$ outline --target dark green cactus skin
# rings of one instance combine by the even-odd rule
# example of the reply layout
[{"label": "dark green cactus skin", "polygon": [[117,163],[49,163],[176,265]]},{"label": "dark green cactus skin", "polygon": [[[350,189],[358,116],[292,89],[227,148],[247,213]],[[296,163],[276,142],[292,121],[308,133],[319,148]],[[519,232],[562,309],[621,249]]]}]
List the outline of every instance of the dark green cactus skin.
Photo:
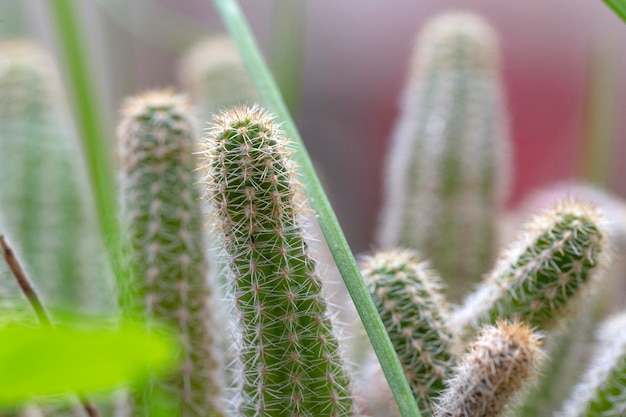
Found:
[{"label": "dark green cactus skin", "polygon": [[289,158],[288,144],[271,116],[257,107],[236,107],[216,116],[204,143],[209,197],[215,209],[224,250],[224,262],[230,270],[230,290],[239,314],[241,379],[237,413],[242,416],[353,416],[353,402],[349,392],[349,382],[339,358],[338,346],[321,292],[322,285],[304,237],[302,197],[298,193],[293,163]]},{"label": "dark green cactus skin", "polygon": [[497,242],[494,221],[505,201],[510,175],[508,130],[499,77],[499,68],[496,37],[489,25],[479,17],[468,13],[453,13],[440,16],[428,24],[419,37],[391,144],[385,181],[385,199],[378,238],[380,245],[386,248],[400,246],[419,250],[429,259],[448,285],[449,298],[455,302],[480,278],[493,262]]},{"label": "dark green cactus skin", "polygon": [[494,323],[497,318],[519,319],[538,329],[549,329],[570,312],[589,281],[593,279],[606,263],[608,234],[600,214],[594,207],[574,200],[565,200],[531,220],[526,228],[503,254],[494,269],[475,293],[470,295],[462,308],[456,311],[453,318],[454,328],[460,329],[472,324]]},{"label": "dark green cactus skin", "polygon": [[2,231],[9,237],[47,306],[68,309],[110,310],[114,301],[111,276],[103,249],[77,144],[60,91],[55,66],[48,54],[38,46],[27,41],[8,41],[0,43],[0,178],[4,179],[0,185],[0,208],[6,229]]},{"label": "dark green cactus skin", "polygon": [[447,326],[448,307],[441,293],[442,281],[414,251],[390,250],[376,254],[362,263],[362,274],[406,374],[423,417],[432,415],[434,401],[440,391],[445,388],[444,381],[453,364],[454,338]]},{"label": "dark green cactus skin", "polygon": [[[122,171],[121,178],[123,209],[131,246],[130,256],[133,271],[135,303],[143,307],[150,319],[157,319],[173,326],[179,333],[182,346],[182,367],[175,377],[157,386],[176,393],[180,401],[174,415],[187,417],[220,416],[219,401],[221,391],[216,371],[217,365],[210,326],[211,313],[209,305],[213,290],[207,279],[207,265],[203,232],[204,223],[198,189],[193,171],[198,159],[193,155],[198,129],[185,99],[168,91],[148,92],[128,101],[118,130]],[[150,407],[150,395],[146,393],[146,398],[137,400],[142,406]]]}]

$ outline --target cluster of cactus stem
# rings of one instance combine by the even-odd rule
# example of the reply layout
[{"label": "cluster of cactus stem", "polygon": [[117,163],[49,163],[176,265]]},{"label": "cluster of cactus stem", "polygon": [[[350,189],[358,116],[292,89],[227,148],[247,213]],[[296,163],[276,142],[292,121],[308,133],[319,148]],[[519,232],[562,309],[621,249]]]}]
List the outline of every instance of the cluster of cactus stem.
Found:
[{"label": "cluster of cactus stem", "polygon": [[[167,90],[150,91],[125,101],[118,129],[121,226],[130,277],[118,278],[119,304],[126,320],[142,314],[150,324],[165,323],[179,332],[181,364],[168,376],[155,377],[141,389],[132,389],[121,416],[152,416],[167,397],[167,415],[186,417],[334,417],[395,415],[381,371],[364,381],[361,373],[349,371],[334,320],[308,232],[310,212],[298,178],[291,144],[272,115],[257,105],[236,103],[258,100],[229,39],[217,37],[195,48],[181,64],[180,76],[201,116],[183,95]],[[468,13],[453,13],[437,18],[426,26],[418,41],[388,159],[385,199],[378,238],[381,251],[365,258],[361,265],[363,278],[401,364],[423,417],[494,417],[517,411],[523,417],[528,403],[537,399],[527,386],[551,376],[540,372],[551,350],[542,348],[543,340],[558,340],[578,313],[578,306],[592,299],[608,266],[612,234],[600,209],[580,198],[562,196],[529,221],[498,256],[496,220],[502,215],[510,174],[508,131],[499,76],[497,38],[484,20]],[[30,44],[0,44],[0,53],[11,66],[0,70],[0,177],[12,176],[17,184],[0,184],[0,211],[7,234],[13,235],[35,280],[63,287],[63,292],[48,291],[51,302],[82,302],[89,287],[105,275],[96,255],[101,251],[88,240],[89,206],[70,172],[78,167],[62,138],[70,134],[55,103],[46,58]],[[601,327],[591,367],[565,405],[552,405],[562,417],[620,416],[626,409],[626,320],[623,312]],[[236,318],[226,325],[215,315],[222,300]],[[0,309],[14,309],[7,292],[4,281],[0,281]],[[451,304],[479,280],[484,278],[459,306]],[[22,412],[53,416],[44,407]],[[215,113],[202,138],[200,124]],[[235,335],[225,343],[222,334],[231,330]]]}]

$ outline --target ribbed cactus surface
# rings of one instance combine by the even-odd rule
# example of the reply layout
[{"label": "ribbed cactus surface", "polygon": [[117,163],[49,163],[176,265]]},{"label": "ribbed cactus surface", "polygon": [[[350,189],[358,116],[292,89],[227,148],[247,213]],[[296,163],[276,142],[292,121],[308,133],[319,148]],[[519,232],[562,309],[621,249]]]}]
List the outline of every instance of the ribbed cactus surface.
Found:
[{"label": "ribbed cactus surface", "polygon": [[462,307],[453,314],[453,328],[460,330],[467,326],[494,322],[498,318],[518,318],[532,326],[543,329],[552,327],[575,306],[578,298],[587,286],[601,271],[608,258],[608,231],[599,211],[591,205],[567,198],[533,218],[518,237],[502,254],[495,267],[475,293],[471,294]]},{"label": "ribbed cactus surface", "polygon": [[379,244],[384,247],[401,246],[420,250],[448,284],[451,298],[456,300],[488,269],[494,257],[496,236],[494,221],[507,195],[510,171],[508,130],[500,83],[497,39],[490,26],[479,17],[468,13],[453,13],[440,16],[428,23],[419,36],[400,108],[400,114],[391,139],[391,149],[386,165],[385,198],[378,236]]},{"label": "ribbed cactus surface", "polygon": [[591,356],[591,363],[581,382],[574,389],[562,412],[555,414],[559,417],[623,417],[626,412],[626,313],[622,312],[606,321],[598,331],[597,344]]},{"label": "ribbed cactus surface", "polygon": [[209,119],[212,114],[230,106],[247,103],[254,103],[260,100],[256,89],[245,68],[235,44],[227,35],[215,35],[201,41],[189,49],[184,56],[179,66],[178,73],[178,79],[183,87],[190,92],[192,101],[199,106],[202,116]]},{"label": "ribbed cactus surface", "polygon": [[177,375],[163,384],[168,391],[177,393],[180,402],[178,410],[172,410],[178,417],[222,416],[219,403],[221,381],[216,373],[217,365],[213,343],[215,329],[211,328],[210,302],[213,291],[207,276],[203,230],[205,224],[194,171],[198,158],[193,154],[198,133],[197,122],[191,114],[186,99],[169,91],[152,91],[128,100],[124,108],[118,131],[121,166],[121,184],[125,226],[130,238],[135,304],[144,308],[149,318],[161,320],[173,326],[179,333],[182,346],[182,365]]},{"label": "ribbed cactus surface", "polygon": [[206,162],[208,196],[216,212],[217,226],[223,242],[224,262],[229,268],[230,291],[239,315],[240,339],[241,389],[236,413],[243,416],[353,416],[353,403],[349,390],[349,381],[340,361],[338,341],[333,333],[315,262],[311,257],[305,237],[303,200],[290,154],[288,139],[283,136],[272,116],[257,107],[235,107],[216,116],[203,143]]},{"label": "ribbed cactus surface", "polygon": [[362,265],[362,274],[405,372],[421,412],[425,416],[432,415],[433,402],[437,395],[444,387],[443,382],[453,364],[454,338],[448,327],[448,306],[440,292],[442,287],[441,279],[416,252],[396,249],[378,253],[364,261]]},{"label": "ribbed cactus surface", "polygon": [[448,387],[442,394],[437,404],[436,417],[496,417],[503,414],[509,402],[520,394],[526,382],[534,376],[542,358],[539,337],[531,331],[530,327],[522,323],[511,324],[504,321],[498,321],[497,325],[484,328],[476,340],[471,343],[469,350],[461,359],[454,371],[454,375],[447,381]]},{"label": "ribbed cactus surface", "polygon": [[113,298],[110,278],[87,184],[85,172],[76,140],[59,86],[59,79],[54,62],[44,49],[33,43],[23,40],[0,42],[0,179],[0,208],[6,229],[2,231],[10,238],[27,271],[49,307],[77,308],[84,307],[92,309],[111,308]]}]

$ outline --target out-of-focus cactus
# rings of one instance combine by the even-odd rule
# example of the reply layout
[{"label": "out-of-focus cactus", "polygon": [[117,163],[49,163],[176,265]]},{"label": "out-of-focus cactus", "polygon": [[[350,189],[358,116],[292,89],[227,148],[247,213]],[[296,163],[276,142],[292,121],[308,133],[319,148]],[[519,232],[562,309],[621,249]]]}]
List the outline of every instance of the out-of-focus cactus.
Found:
[{"label": "out-of-focus cactus", "polygon": [[526,382],[534,376],[542,358],[539,337],[526,325],[522,323],[511,324],[499,320],[496,326],[489,326],[482,330],[478,338],[470,344],[469,351],[461,359],[459,364],[455,367],[454,374],[447,382],[448,386],[439,399],[436,405],[436,417],[494,417],[502,415],[508,404],[520,394]]},{"label": "out-of-focus cactus", "polygon": [[574,308],[585,288],[595,279],[606,264],[608,255],[609,232],[599,211],[591,205],[573,200],[564,200],[532,219],[512,244],[504,251],[493,270],[477,290],[469,296],[463,306],[453,313],[451,327],[460,332],[468,327],[495,322],[497,318],[520,319],[532,326],[542,329],[551,328],[565,315]]},{"label": "out-of-focus cactus", "polygon": [[597,340],[597,346],[591,356],[591,363],[581,382],[575,388],[561,413],[557,413],[557,417],[623,417],[626,412],[626,313],[621,313],[606,321],[598,331]]},{"label": "out-of-focus cactus", "polygon": [[508,129],[499,76],[497,36],[482,18],[468,13],[452,13],[443,15],[428,23],[419,37],[401,105],[400,114],[391,141],[391,151],[386,165],[385,198],[378,238],[379,244],[385,247],[401,246],[417,249],[432,261],[434,267],[448,284],[451,298],[457,300],[489,268],[494,257],[496,242],[494,222],[507,196],[510,173]]},{"label": "out-of-focus cactus", "polygon": [[47,305],[68,308],[110,309],[113,299],[111,275],[108,268],[90,197],[83,166],[74,133],[70,126],[54,63],[45,51],[31,42],[14,40],[0,43],[0,178],[4,179],[0,185],[0,209],[4,218],[7,235],[11,238],[31,277],[38,286]]},{"label": "out-of-focus cactus", "polygon": [[202,41],[194,46],[186,53],[181,62],[178,71],[178,79],[185,90],[190,92],[192,101],[200,107],[202,118],[208,119],[216,112],[227,107],[247,102],[251,104],[260,100],[255,87],[246,70],[234,42],[227,35],[216,35]]},{"label": "out-of-focus cactus", "polygon": [[240,397],[237,402],[237,414],[244,416],[352,416],[354,407],[350,392],[349,381],[340,359],[338,342],[333,332],[325,301],[321,293],[322,285],[304,235],[304,207],[294,165],[290,158],[289,144],[270,115],[257,107],[240,106],[228,110],[216,116],[203,143],[208,196],[216,212],[217,227],[223,243],[224,261],[229,270],[229,285],[231,294],[239,314],[239,325],[241,333],[239,360],[241,366]]},{"label": "out-of-focus cactus", "polygon": [[[421,260],[416,252],[396,249],[378,253],[364,261],[362,265],[362,274],[399,358],[423,416],[432,416],[433,401],[444,386],[443,382],[453,364],[454,338],[447,326],[448,314],[448,305],[440,293],[442,286],[441,280],[425,261]],[[377,393],[373,392],[369,394],[375,397]]]},{"label": "out-of-focus cactus", "polygon": [[[222,415],[220,408],[221,380],[217,374],[218,360],[214,351],[210,308],[213,289],[208,279],[203,232],[204,221],[194,171],[197,159],[193,154],[199,129],[185,98],[168,91],[152,91],[128,100],[124,108],[118,132],[122,172],[121,179],[125,220],[130,238],[132,267],[137,303],[144,307],[149,318],[161,320],[173,326],[179,332],[182,345],[182,365],[177,375],[162,384],[166,390],[176,393],[180,401],[173,415],[189,417]],[[150,405],[139,398],[140,407]]]}]

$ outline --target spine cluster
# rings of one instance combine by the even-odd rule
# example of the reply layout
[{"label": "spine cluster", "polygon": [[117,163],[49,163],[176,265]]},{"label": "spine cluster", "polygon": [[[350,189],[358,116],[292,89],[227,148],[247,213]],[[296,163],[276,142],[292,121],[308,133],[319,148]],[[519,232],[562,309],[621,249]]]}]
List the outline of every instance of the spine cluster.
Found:
[{"label": "spine cluster", "polygon": [[60,81],[54,63],[47,52],[34,43],[24,40],[0,42],[0,178],[4,179],[0,184],[0,209],[6,229],[2,231],[11,239],[48,306],[59,305],[66,309],[88,308],[94,310],[110,309],[111,279],[99,235],[75,135],[69,122],[59,85]]},{"label": "spine cluster", "polygon": [[526,225],[524,230],[499,259],[494,269],[480,286],[453,315],[453,328],[460,331],[469,326],[495,322],[496,318],[519,319],[535,327],[543,329],[551,328],[574,307],[584,289],[606,263],[608,254],[608,232],[600,214],[593,206],[567,198],[534,218]]},{"label": "spine cluster", "polygon": [[405,372],[420,410],[424,416],[432,415],[434,399],[444,387],[443,383],[453,363],[454,339],[447,326],[448,314],[448,306],[440,292],[442,287],[441,280],[415,252],[395,249],[379,253],[364,261],[362,267],[362,274]]},{"label": "spine cluster", "polygon": [[496,37],[489,25],[479,17],[468,13],[455,13],[441,16],[429,23],[420,35],[401,104],[400,113],[391,142],[391,148],[386,171],[386,193],[378,239],[383,247],[403,246],[416,249],[423,253],[449,284],[450,297],[457,299],[490,267],[495,252],[496,234],[493,220],[502,208],[509,182],[510,171],[508,130],[499,77],[499,68]]},{"label": "spine cluster", "polygon": [[436,408],[436,417],[496,417],[502,415],[510,401],[520,394],[526,382],[534,377],[542,356],[539,338],[527,325],[521,323],[511,324],[500,320],[496,326],[489,326],[483,329],[479,336],[469,347],[468,353],[463,356],[454,371],[454,375],[447,381],[448,386],[439,399]]},{"label": "spine cluster", "polygon": [[125,106],[118,132],[121,163],[121,185],[125,225],[130,240],[135,304],[144,308],[149,318],[161,320],[174,326],[179,331],[182,347],[182,365],[176,376],[162,384],[166,390],[176,392],[180,400],[178,409],[173,411],[174,415],[186,417],[213,416],[222,415],[218,401],[220,394],[220,382],[216,374],[217,365],[212,334],[210,304],[213,291],[211,283],[207,279],[207,263],[202,230],[204,226],[200,196],[193,173],[197,160],[193,153],[198,132],[196,120],[192,116],[185,98],[166,91],[153,91],[129,100]]},{"label": "spine cluster", "polygon": [[235,107],[216,116],[203,143],[206,159],[206,183],[208,187],[208,196],[216,212],[216,222],[223,243],[224,261],[230,272],[230,291],[239,315],[241,338],[240,348],[241,380],[240,400],[237,405],[237,414],[244,416],[353,416],[353,405],[349,390],[349,381],[340,361],[338,343],[333,334],[315,262],[310,256],[303,226],[303,207],[287,140],[269,114],[257,107]]}]

